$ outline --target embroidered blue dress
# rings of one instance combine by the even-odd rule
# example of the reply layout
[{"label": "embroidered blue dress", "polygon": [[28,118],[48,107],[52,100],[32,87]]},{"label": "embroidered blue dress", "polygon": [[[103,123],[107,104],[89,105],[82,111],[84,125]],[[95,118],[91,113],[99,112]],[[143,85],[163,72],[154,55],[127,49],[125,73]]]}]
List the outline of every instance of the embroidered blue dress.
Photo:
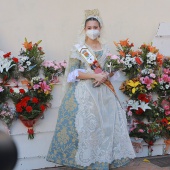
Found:
[{"label": "embroidered blue dress", "polygon": [[[125,165],[129,162],[131,158],[134,159],[135,155],[129,136],[127,129],[126,118],[125,113],[122,109],[118,101],[115,96],[105,85],[101,85],[95,88],[92,85],[92,80],[81,80],[70,84],[68,89],[62,101],[62,103],[59,109],[57,122],[56,127],[52,141],[49,150],[47,157],[47,161],[53,162],[58,164],[81,169],[104,170],[109,170],[109,166],[111,168],[119,167]],[[88,72],[92,72],[91,68],[86,63],[76,51],[74,49],[70,58],[70,73],[76,69],[84,69]],[[101,51],[93,51],[97,58],[102,67],[103,66],[109,49],[104,44]]]}]

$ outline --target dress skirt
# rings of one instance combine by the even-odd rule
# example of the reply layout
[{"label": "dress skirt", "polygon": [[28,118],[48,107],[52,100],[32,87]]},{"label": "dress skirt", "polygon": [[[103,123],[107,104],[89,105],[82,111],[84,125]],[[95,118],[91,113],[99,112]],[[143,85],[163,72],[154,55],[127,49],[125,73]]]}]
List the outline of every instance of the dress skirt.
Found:
[{"label": "dress skirt", "polygon": [[57,164],[81,169],[104,170],[109,170],[109,168],[114,168],[126,165],[129,161],[135,157],[135,153],[130,140],[127,128],[127,124],[125,112],[121,107],[120,103],[112,92],[104,84],[94,88],[91,80],[81,80],[81,81],[73,83],[68,89],[64,97],[61,105],[59,109],[57,122],[55,130],[53,137],[47,156],[47,161],[53,162]]}]

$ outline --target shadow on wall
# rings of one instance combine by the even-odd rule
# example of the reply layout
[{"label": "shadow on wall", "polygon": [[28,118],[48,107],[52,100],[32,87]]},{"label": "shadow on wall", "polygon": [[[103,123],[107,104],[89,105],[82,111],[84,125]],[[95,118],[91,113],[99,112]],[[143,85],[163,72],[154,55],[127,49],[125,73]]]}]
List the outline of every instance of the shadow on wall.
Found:
[{"label": "shadow on wall", "polygon": [[17,148],[14,142],[10,136],[4,132],[0,131],[0,170],[13,170],[16,164],[18,155]]}]

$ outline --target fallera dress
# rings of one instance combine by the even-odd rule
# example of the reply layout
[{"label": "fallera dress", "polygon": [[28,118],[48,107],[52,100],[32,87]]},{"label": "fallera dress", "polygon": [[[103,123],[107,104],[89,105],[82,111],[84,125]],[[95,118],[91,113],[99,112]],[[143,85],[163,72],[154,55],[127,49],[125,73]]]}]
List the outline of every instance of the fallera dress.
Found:
[{"label": "fallera dress", "polygon": [[[104,170],[109,170],[109,168],[114,168],[126,165],[129,161],[135,157],[135,153],[130,140],[127,128],[127,123],[125,111],[121,108],[120,104],[114,94],[104,84],[94,88],[92,84],[93,80],[76,80],[76,76],[78,76],[78,68],[83,72],[93,72],[89,66],[75,49],[73,48],[70,58],[69,67],[69,71],[70,73],[68,78],[71,83],[69,83],[69,87],[66,92],[59,109],[56,127],[52,141],[47,156],[47,161],[53,162],[58,164],[81,169]],[[93,51],[102,67],[104,66],[106,56],[109,52],[107,45],[102,45],[102,50],[97,51]]]}]

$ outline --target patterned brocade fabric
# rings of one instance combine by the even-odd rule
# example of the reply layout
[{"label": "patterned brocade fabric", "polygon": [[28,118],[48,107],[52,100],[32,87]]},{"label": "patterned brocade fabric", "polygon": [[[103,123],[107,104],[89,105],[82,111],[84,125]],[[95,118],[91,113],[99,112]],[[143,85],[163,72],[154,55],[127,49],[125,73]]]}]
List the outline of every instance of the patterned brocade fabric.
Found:
[{"label": "patterned brocade fabric", "polygon": [[[62,103],[59,109],[57,122],[56,127],[54,134],[48,153],[47,157],[47,161],[53,162],[60,165],[64,165],[70,167],[74,167],[79,169],[98,170],[109,170],[109,168],[114,168],[126,165],[131,160],[128,158],[124,158],[117,160],[113,160],[110,164],[105,162],[100,163],[97,161],[93,163],[86,167],[78,165],[76,162],[76,154],[78,150],[79,140],[79,135],[76,128],[75,122],[77,113],[78,113],[79,109],[79,104],[76,98],[76,86],[77,88],[79,82],[76,82],[71,84],[63,99]],[[77,59],[70,59],[70,72],[76,69],[77,69],[81,68],[86,69],[84,63]],[[99,59],[102,55],[101,51],[97,52]]]}]

